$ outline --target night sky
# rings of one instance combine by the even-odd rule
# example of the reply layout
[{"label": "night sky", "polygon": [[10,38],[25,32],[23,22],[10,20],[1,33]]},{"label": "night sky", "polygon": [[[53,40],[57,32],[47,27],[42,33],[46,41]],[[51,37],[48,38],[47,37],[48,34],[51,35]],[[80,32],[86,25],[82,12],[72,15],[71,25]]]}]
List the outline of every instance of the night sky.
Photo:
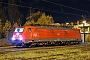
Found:
[{"label": "night sky", "polygon": [[[28,11],[31,9],[27,7],[33,7],[32,8],[36,10],[34,11],[38,11],[39,10],[44,12],[48,15],[52,15],[55,21],[55,22],[62,23],[63,22],[74,21],[82,19],[82,15],[86,15],[87,18],[89,18],[90,12],[90,0],[43,0],[45,1],[41,0],[15,0],[15,2],[19,5],[26,6],[26,7],[22,7],[18,6],[19,9],[22,14],[24,14],[25,19],[26,18],[28,14]],[[68,13],[70,14],[67,14]]]}]

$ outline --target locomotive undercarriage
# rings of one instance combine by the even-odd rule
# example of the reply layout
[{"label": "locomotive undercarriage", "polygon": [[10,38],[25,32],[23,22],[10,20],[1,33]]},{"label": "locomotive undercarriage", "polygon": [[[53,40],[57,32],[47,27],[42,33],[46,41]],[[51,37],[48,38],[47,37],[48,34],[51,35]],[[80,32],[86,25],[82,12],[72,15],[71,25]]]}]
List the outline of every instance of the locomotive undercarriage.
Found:
[{"label": "locomotive undercarriage", "polygon": [[20,46],[19,44],[15,46],[18,47],[18,46],[25,47],[30,47],[43,46],[56,46],[69,45],[73,45],[78,44],[82,41],[77,40],[73,41],[43,41],[35,42],[33,39],[33,41],[28,43],[24,43],[21,45]]}]

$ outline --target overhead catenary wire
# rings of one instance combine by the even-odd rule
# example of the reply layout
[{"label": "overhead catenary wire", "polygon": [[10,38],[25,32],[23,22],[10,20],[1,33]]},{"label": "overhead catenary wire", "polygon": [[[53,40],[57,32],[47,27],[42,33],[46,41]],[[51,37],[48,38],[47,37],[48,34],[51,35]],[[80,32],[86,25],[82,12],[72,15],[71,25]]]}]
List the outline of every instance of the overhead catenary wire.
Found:
[{"label": "overhead catenary wire", "polygon": [[49,1],[45,0],[41,0],[52,4],[53,4],[57,5],[63,7],[61,6],[69,8],[76,10],[85,12],[90,13],[90,12],[83,10],[71,7],[63,5],[56,3]]},{"label": "overhead catenary wire", "polygon": [[[68,16],[68,13],[64,13],[63,5],[62,7],[61,5],[61,10],[63,14],[67,14]],[[89,17],[89,12],[87,11],[86,11],[79,9],[75,8],[76,9],[82,11],[87,12],[87,14],[88,16],[85,17]],[[69,13],[69,15],[76,15],[80,16],[79,14],[73,14]],[[27,3],[21,2],[19,3],[27,4]],[[30,5],[31,5],[32,4],[30,4]],[[51,10],[51,12],[52,12],[52,11]],[[61,12],[60,11],[60,13],[61,13]],[[82,17],[82,14],[81,16]],[[29,5],[29,4],[28,4],[28,5]],[[74,8],[73,8],[73,9],[74,9]]]},{"label": "overhead catenary wire", "polygon": [[67,13],[55,11],[49,10],[38,8],[30,7],[19,5],[13,4],[2,2],[0,2],[0,3],[12,5],[20,7],[30,8],[37,9],[45,11],[53,12],[57,13],[61,13],[66,14],[79,16],[81,17],[83,15],[75,14]]}]

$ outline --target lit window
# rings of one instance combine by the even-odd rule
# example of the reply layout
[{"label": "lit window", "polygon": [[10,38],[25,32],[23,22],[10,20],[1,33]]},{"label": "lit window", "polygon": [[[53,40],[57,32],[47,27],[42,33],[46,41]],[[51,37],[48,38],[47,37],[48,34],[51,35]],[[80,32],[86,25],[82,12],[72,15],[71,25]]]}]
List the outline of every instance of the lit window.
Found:
[{"label": "lit window", "polygon": [[15,32],[23,32],[24,28],[17,28],[16,27]]},{"label": "lit window", "polygon": [[31,28],[30,29],[29,27],[28,32],[31,32]]}]

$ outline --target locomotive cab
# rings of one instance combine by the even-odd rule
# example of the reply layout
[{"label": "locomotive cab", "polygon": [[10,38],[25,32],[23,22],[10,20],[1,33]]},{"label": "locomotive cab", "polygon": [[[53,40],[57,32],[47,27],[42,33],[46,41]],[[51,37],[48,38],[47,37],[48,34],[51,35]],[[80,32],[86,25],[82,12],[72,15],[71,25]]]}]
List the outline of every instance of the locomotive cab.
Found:
[{"label": "locomotive cab", "polygon": [[28,44],[28,43],[32,44],[31,43],[34,39],[33,32],[34,34],[35,27],[30,27],[32,26],[28,27],[30,26],[24,26],[26,27],[21,27],[15,28],[15,31],[13,32],[12,43],[14,45],[19,46],[23,46]]},{"label": "locomotive cab", "polygon": [[12,44],[15,45],[22,45],[24,41],[24,37],[23,32],[24,32],[24,28],[16,28],[13,34],[12,40]]}]

